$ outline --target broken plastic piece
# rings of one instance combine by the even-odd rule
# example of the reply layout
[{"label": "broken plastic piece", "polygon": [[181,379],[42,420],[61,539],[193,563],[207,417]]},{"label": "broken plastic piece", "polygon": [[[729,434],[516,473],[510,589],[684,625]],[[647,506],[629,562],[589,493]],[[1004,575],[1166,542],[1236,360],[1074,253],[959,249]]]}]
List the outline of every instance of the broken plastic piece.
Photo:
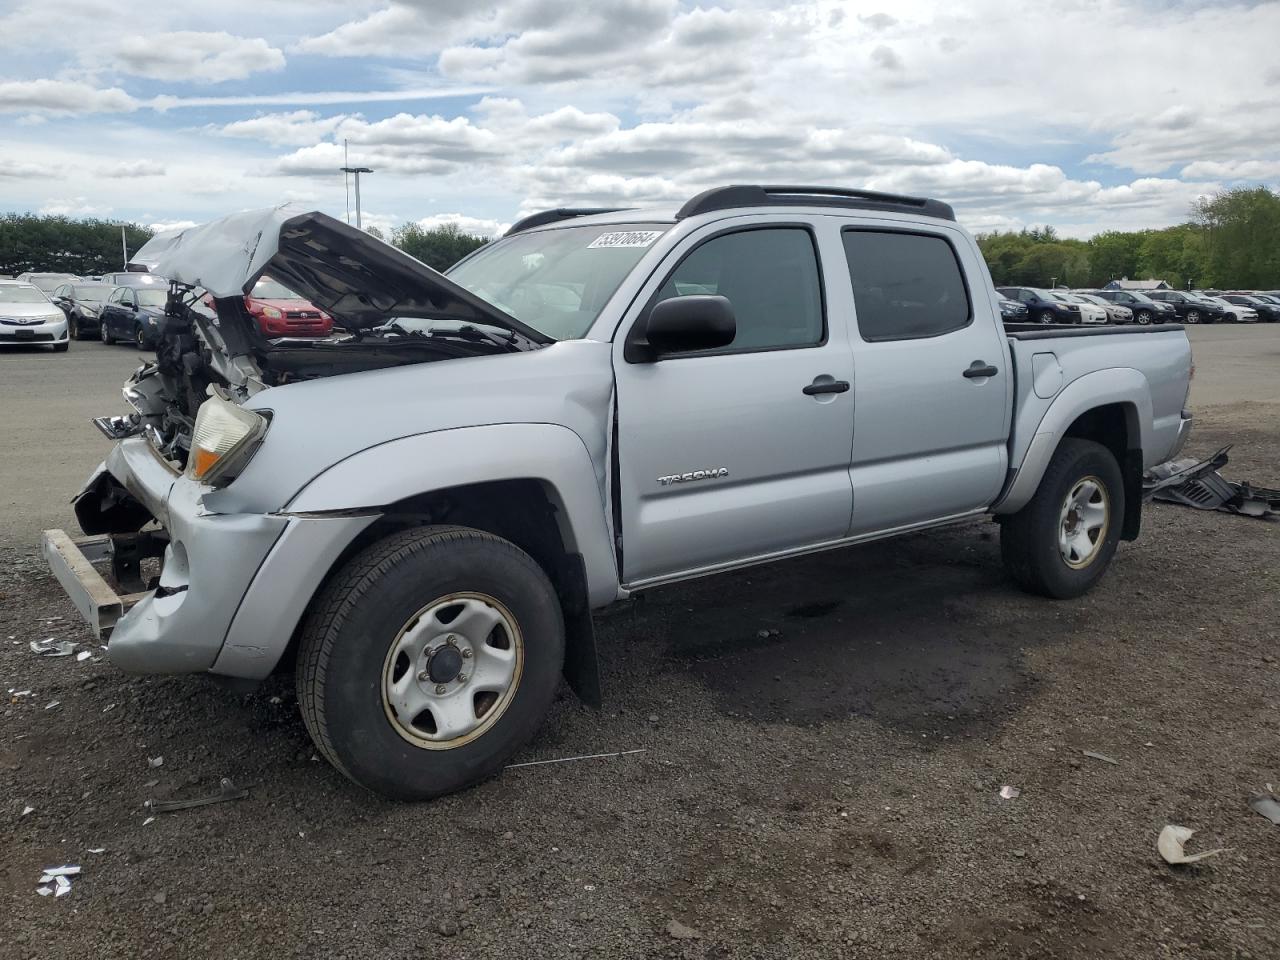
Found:
[{"label": "broken plastic piece", "polygon": [[145,826],[150,824],[155,821],[155,816],[150,816],[144,820],[142,825]]},{"label": "broken plastic piece", "polygon": [[29,806],[24,806],[21,816],[25,816],[35,811],[35,807],[27,805]]},{"label": "broken plastic piece", "polygon": [[999,792],[999,798],[1006,800],[1015,799],[1019,797],[1021,792],[1019,788],[1009,785],[1003,785]]},{"label": "broken plastic piece", "polygon": [[91,854],[101,854],[105,852],[106,848],[99,847],[97,848],[88,848],[87,852]]},{"label": "broken plastic piece", "polygon": [[43,872],[47,876],[51,877],[66,876],[72,876],[80,874],[82,868],[78,865],[61,865],[63,866],[45,868]]},{"label": "broken plastic piece", "polygon": [[63,896],[71,892],[71,883],[63,876],[58,876],[54,878],[55,898]]},{"label": "broken plastic piece", "polygon": [[212,796],[188,800],[158,801],[146,800],[146,807],[153,812],[173,812],[216,803],[247,798],[249,794],[248,788],[237,788],[229,778],[223,778],[220,782],[220,792]]},{"label": "broken plastic piece", "polygon": [[158,756],[153,758],[148,758],[148,765],[152,768],[160,768],[163,764],[163,756]]},{"label": "broken plastic piece", "polygon": [[47,885],[37,887],[37,893],[41,896],[48,896],[53,893],[53,887],[48,885]]},{"label": "broken plastic piece", "polygon": [[1086,750],[1082,752],[1084,756],[1114,765],[1119,765],[1119,761],[1100,753],[1093,751]]},{"label": "broken plastic piece", "polygon": [[1273,824],[1280,825],[1280,800],[1269,791],[1253,795],[1248,804],[1254,811],[1270,820]]},{"label": "broken plastic piece", "polygon": [[31,641],[29,645],[32,652],[39,656],[43,656],[52,658],[68,656],[75,652],[76,643],[72,641],[58,641],[53,638],[40,641]]},{"label": "broken plastic piece", "polygon": [[1158,465],[1149,471],[1143,481],[1143,497],[1181,504],[1204,510],[1215,510],[1262,518],[1280,518],[1280,490],[1256,487],[1247,482],[1226,481],[1218,472],[1228,461],[1229,444],[1209,458],[1198,462],[1190,457]]},{"label": "broken plastic piece", "polygon": [[1221,848],[1190,855],[1185,854],[1184,845],[1196,831],[1192,829],[1175,825],[1166,825],[1160,833],[1157,844],[1157,850],[1166,862],[1172,865],[1194,863],[1223,852],[1228,848]]},{"label": "broken plastic piece", "polygon": [[89,659],[93,654],[89,651],[85,650],[80,652],[76,654],[76,658],[77,662],[82,662],[87,659]]},{"label": "broken plastic piece", "polygon": [[45,705],[44,710],[51,710],[59,706],[61,702],[57,700],[54,700]]}]

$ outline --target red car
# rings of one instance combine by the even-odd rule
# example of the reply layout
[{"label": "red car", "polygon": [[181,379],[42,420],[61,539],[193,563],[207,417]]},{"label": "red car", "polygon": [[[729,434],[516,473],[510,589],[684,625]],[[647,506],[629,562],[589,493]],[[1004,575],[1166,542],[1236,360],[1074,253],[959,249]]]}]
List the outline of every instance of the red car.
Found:
[{"label": "red car", "polygon": [[[250,294],[245,297],[245,307],[255,319],[261,333],[267,337],[325,337],[332,332],[333,322],[330,316],[309,302],[302,299],[283,285],[265,276],[258,280]],[[211,297],[205,297],[205,304],[212,309],[213,305]]]}]

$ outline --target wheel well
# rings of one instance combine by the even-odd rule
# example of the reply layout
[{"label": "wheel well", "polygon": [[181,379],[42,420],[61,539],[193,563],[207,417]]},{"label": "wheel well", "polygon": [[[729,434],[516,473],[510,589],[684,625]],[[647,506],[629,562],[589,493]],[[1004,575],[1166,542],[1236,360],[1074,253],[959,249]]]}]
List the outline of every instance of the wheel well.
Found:
[{"label": "wheel well", "polygon": [[[315,593],[358,552],[390,535],[412,527],[448,523],[484,530],[511,542],[530,555],[546,573],[559,597],[566,625],[566,677],[582,701],[598,706],[600,691],[584,564],[557,491],[543,480],[528,478],[476,483],[432,491],[408,497],[386,506],[377,520],[364,529],[340,555]],[[298,631],[281,661],[282,665],[292,664]]]},{"label": "wheel well", "polygon": [[1132,403],[1113,403],[1094,408],[1079,416],[1066,431],[1064,436],[1091,440],[1105,446],[1113,455],[1121,470],[1124,483],[1125,509],[1122,527],[1122,539],[1136,540],[1140,529],[1141,518],[1143,461],[1141,446],[1141,435],[1137,425],[1137,409]]}]

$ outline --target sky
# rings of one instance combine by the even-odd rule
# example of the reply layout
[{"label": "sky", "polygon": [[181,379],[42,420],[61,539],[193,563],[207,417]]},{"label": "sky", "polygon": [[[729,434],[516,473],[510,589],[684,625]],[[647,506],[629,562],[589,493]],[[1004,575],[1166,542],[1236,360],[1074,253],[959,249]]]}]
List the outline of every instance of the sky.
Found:
[{"label": "sky", "polygon": [[404,222],[449,223],[490,236],[522,214],[554,206],[676,204],[708,186],[730,183],[825,184],[933,196],[953,203],[961,222],[975,232],[1051,223],[1068,237],[1181,223],[1196,198],[1233,185],[1280,184],[1280,4],[1154,0],[1060,0],[1012,5],[1005,0],[908,0],[690,3],[679,0],[219,0],[218,4],[177,0],[120,13],[118,0],[0,0],[0,210],[133,220],[161,230],[288,200],[344,217],[348,206],[342,160],[374,169],[362,182],[364,221],[387,231]]}]

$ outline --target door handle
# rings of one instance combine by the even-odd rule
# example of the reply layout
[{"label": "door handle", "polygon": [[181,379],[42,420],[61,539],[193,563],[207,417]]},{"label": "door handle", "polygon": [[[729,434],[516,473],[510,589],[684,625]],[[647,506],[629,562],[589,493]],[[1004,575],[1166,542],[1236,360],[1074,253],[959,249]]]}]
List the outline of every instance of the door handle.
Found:
[{"label": "door handle", "polygon": [[837,394],[847,392],[850,388],[849,381],[838,380],[816,381],[802,388],[804,395],[812,396],[826,394]]},{"label": "door handle", "polygon": [[998,372],[998,368],[981,360],[976,360],[961,374],[966,378],[987,378],[995,376]]}]

